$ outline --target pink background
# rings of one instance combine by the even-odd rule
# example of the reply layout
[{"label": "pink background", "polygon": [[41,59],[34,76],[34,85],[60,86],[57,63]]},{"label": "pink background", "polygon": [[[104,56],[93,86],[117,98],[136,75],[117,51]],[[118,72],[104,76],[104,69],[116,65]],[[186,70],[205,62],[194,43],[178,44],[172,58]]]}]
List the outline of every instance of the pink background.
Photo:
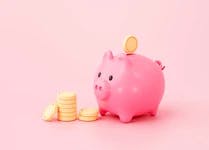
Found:
[{"label": "pink background", "polygon": [[[19,149],[23,150],[34,149],[47,149],[51,150],[60,149],[142,149],[209,149],[209,51],[209,2],[205,0],[132,0],[114,1],[108,0],[104,1],[92,0],[84,1],[78,0],[74,1],[68,0],[0,0],[0,88],[1,98],[0,149]],[[133,34],[137,36],[139,41],[139,47],[137,52],[154,59],[160,59],[166,67],[164,71],[166,80],[166,92],[156,118],[148,117],[137,118],[131,124],[121,124],[118,119],[107,116],[98,121],[89,123],[77,121],[69,123],[55,122],[48,123],[41,120],[41,114],[44,108],[55,100],[57,92],[64,90],[75,90],[78,95],[78,107],[97,106],[92,88],[93,74],[105,51],[111,49],[115,54],[122,52],[122,41],[127,34]]]}]

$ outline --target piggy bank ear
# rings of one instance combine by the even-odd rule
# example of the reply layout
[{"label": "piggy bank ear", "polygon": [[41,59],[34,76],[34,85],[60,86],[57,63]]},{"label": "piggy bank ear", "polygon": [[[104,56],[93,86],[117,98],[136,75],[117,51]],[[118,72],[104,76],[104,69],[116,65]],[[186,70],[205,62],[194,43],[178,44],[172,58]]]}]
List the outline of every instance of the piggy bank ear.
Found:
[{"label": "piggy bank ear", "polygon": [[125,67],[130,67],[131,65],[131,63],[129,59],[128,59],[126,54],[120,54],[118,58],[120,62],[121,60],[122,64],[124,64]]},{"label": "piggy bank ear", "polygon": [[110,59],[108,60],[113,59],[113,56],[112,51],[108,50],[110,51],[105,52],[104,57],[103,55],[103,60],[107,60]]}]

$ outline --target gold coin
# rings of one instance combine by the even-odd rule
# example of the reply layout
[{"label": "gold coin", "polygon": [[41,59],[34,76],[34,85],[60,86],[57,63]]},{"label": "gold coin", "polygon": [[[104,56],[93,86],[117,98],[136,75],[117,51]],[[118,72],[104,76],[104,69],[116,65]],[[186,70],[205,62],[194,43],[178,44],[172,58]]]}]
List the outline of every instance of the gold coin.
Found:
[{"label": "gold coin", "polygon": [[58,99],[67,100],[72,99],[76,99],[76,95],[75,92],[62,92],[58,95]]},{"label": "gold coin", "polygon": [[79,111],[79,115],[84,116],[98,116],[98,109],[94,108],[84,108]]},{"label": "gold coin", "polygon": [[57,98],[57,100],[68,101],[76,101],[76,98],[70,98],[66,99],[62,98]]},{"label": "gold coin", "polygon": [[72,112],[77,112],[77,109],[75,108],[65,109],[67,108],[58,108],[58,112],[67,112],[65,113]]},{"label": "gold coin", "polygon": [[50,104],[52,105],[48,105],[44,111],[43,114],[42,119],[46,121],[52,121],[53,118],[57,112],[57,105],[55,104]]},{"label": "gold coin", "polygon": [[77,116],[77,112],[65,113],[63,113],[59,112],[58,114],[58,118],[59,116],[64,117],[68,117]]},{"label": "gold coin", "polygon": [[95,116],[91,117],[93,116],[90,117],[84,116],[79,115],[78,118],[79,120],[84,121],[88,121],[86,122],[93,121],[94,121],[98,119],[97,115],[95,118]]},{"label": "gold coin", "polygon": [[67,117],[58,116],[58,120],[61,121],[73,121],[77,119],[77,116]]},{"label": "gold coin", "polygon": [[76,100],[62,100],[61,99],[57,100],[57,103],[60,104],[65,104],[63,105],[68,104],[66,105],[71,104],[76,104]]},{"label": "gold coin", "polygon": [[57,104],[59,108],[66,108],[67,109],[76,108],[77,105],[75,104],[71,104],[67,105],[65,104],[58,104],[60,103]]},{"label": "gold coin", "polygon": [[138,44],[137,39],[136,37],[131,35],[132,36],[127,36],[124,41],[123,46],[124,51],[128,54],[130,54],[134,53],[137,48]]}]

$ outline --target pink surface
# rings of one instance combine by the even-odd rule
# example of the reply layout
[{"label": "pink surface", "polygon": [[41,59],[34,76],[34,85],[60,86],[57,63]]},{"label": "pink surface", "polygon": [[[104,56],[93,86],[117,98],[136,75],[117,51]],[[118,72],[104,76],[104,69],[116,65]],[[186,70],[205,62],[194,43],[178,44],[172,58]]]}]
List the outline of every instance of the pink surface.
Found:
[{"label": "pink surface", "polygon": [[[157,149],[209,149],[209,71],[208,67],[209,63],[208,54],[209,46],[208,42],[209,28],[209,13],[207,0],[169,0],[147,1],[138,0],[132,1],[98,1],[94,0],[84,1],[72,1],[62,0],[58,1],[40,0],[33,1],[25,0],[0,0],[0,82],[1,100],[0,149],[48,149],[52,150],[59,149]],[[87,106],[97,106],[92,87],[95,70],[104,52],[110,48],[115,53],[121,52],[123,38],[128,34],[135,34],[139,40],[139,48],[137,52],[151,58],[161,60],[166,67],[164,71],[166,82],[166,92],[159,109],[157,118],[145,117],[135,119],[133,123],[123,125],[118,119],[107,116],[96,122],[88,123],[76,121],[71,123],[63,123],[57,122],[47,123],[41,120],[41,114],[45,106],[54,101],[57,92],[64,90],[75,90],[78,94],[78,102],[79,108]]]}]

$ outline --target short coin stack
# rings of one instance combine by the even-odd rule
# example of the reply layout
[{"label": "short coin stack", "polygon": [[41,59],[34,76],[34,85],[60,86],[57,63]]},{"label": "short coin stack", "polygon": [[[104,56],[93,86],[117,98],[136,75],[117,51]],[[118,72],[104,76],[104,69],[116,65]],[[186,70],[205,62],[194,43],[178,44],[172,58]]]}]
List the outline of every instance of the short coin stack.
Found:
[{"label": "short coin stack", "polygon": [[94,121],[98,119],[98,110],[94,108],[84,108],[80,110],[79,115],[79,120],[84,121]]},{"label": "short coin stack", "polygon": [[58,111],[58,120],[63,121],[72,121],[77,119],[77,113],[76,94],[73,92],[62,92],[62,93],[58,95],[57,99]]}]

